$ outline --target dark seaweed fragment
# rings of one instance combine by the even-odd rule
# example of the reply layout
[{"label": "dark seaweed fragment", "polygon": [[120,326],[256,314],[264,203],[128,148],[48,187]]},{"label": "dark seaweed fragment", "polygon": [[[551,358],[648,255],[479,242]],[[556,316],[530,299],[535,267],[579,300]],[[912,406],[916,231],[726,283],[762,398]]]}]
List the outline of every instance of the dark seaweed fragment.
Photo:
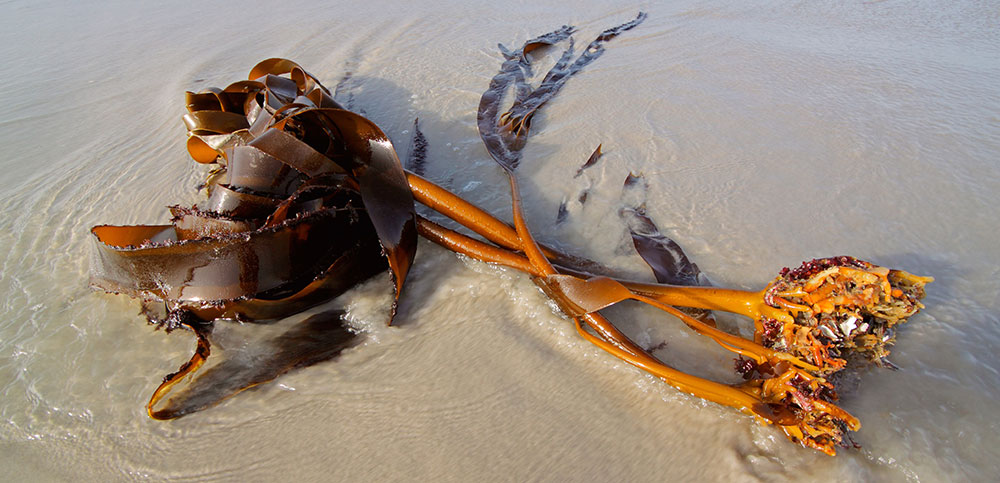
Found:
[{"label": "dark seaweed fragment", "polygon": [[413,128],[413,132],[406,164],[408,169],[412,172],[420,176],[424,176],[426,169],[426,160],[427,156],[428,142],[425,136],[420,129],[419,124],[419,119],[414,119]]},{"label": "dark seaweed fragment", "polygon": [[583,172],[585,170],[595,165],[602,155],[602,145],[599,144],[598,146],[588,159],[577,171],[574,176],[574,178],[579,177]]},{"label": "dark seaweed fragment", "polygon": [[[701,280],[701,271],[687,256],[682,249],[675,241],[664,235],[646,213],[645,203],[625,205],[619,210],[619,214],[628,227],[636,250],[653,271],[657,282],[675,285],[705,285]],[[641,175],[628,174],[623,189],[623,198],[634,198],[635,194],[629,192],[635,189],[645,190],[645,183]]]},{"label": "dark seaweed fragment", "polygon": [[636,250],[653,271],[657,282],[674,285],[702,285],[699,280],[701,273],[700,269],[687,256],[676,242],[662,234],[645,212],[644,208],[623,207],[619,212],[620,216],[627,222]]},{"label": "dark seaweed fragment", "polygon": [[[634,246],[637,252],[651,269],[658,283],[685,286],[706,286],[710,285],[696,264],[692,262],[676,242],[663,234],[647,214],[644,201],[647,184],[641,175],[635,175],[630,173],[624,182],[622,197],[626,204],[619,211],[619,215],[627,225]],[[705,322],[714,324],[714,318],[708,310],[681,308],[686,313]]]},{"label": "dark seaweed fragment", "polygon": [[556,224],[560,224],[564,222],[568,219],[569,214],[566,201],[562,201],[558,208],[556,219]]}]

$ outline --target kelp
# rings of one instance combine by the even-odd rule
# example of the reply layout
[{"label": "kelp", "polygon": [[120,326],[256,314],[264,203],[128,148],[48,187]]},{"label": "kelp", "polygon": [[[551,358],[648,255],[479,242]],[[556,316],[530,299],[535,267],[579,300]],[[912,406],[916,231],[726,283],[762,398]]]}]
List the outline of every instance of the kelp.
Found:
[{"label": "kelp", "polygon": [[[657,282],[661,284],[684,286],[710,286],[711,284],[696,264],[691,261],[678,243],[661,233],[646,211],[645,201],[634,203],[629,201],[636,197],[631,192],[641,191],[641,198],[645,200],[647,183],[640,183],[642,176],[631,173],[625,178],[622,197],[625,204],[619,210],[619,215],[628,228],[635,250],[652,271]],[[681,306],[681,311],[714,327],[715,321],[711,311]]]},{"label": "kelp", "polygon": [[[570,77],[601,56],[604,51],[604,43],[637,26],[645,20],[646,14],[641,12],[631,21],[604,31],[595,38],[572,63],[574,51],[571,35],[575,32],[574,27],[566,26],[528,41],[517,51],[510,51],[501,44],[497,44],[505,59],[499,72],[493,77],[488,88],[481,97],[477,118],[480,135],[490,155],[507,171],[515,170],[520,160],[520,151],[527,139],[534,114],[560,91]],[[570,46],[564,50],[560,58],[544,77],[537,88],[532,89],[527,80],[532,74],[532,64],[529,56],[533,51],[555,45],[567,39],[571,40]],[[507,111],[501,113],[501,105],[513,89],[513,99]]]},{"label": "kelp", "polygon": [[574,176],[574,178],[579,177],[587,169],[595,165],[599,160],[602,155],[602,146],[600,143],[588,159],[577,171]]},{"label": "kelp", "polygon": [[421,176],[425,175],[427,158],[428,142],[426,138],[420,129],[419,124],[419,119],[415,119],[413,125],[413,132],[410,145],[409,152],[407,159],[407,170]]},{"label": "kelp", "polygon": [[[813,260],[781,274],[760,292],[714,288],[682,247],[659,230],[645,208],[644,179],[630,174],[626,179],[620,216],[638,254],[649,266],[657,282],[628,281],[595,261],[560,252],[537,242],[526,223],[516,175],[534,116],[572,77],[602,54],[606,42],[642,23],[645,13],[603,32],[574,60],[573,27],[567,26],[533,39],[514,52],[500,46],[504,62],[480,100],[476,123],[487,151],[509,177],[512,223],[507,223],[421,176],[429,143],[414,120],[409,172],[403,169],[388,138],[370,120],[341,108],[318,80],[292,61],[272,58],[255,65],[246,81],[187,95],[188,152],[196,162],[216,165],[205,182],[206,199],[191,207],[173,206],[171,225],[93,227],[96,243],[91,283],[97,288],[141,298],[145,315],[160,327],[190,329],[196,336],[196,353],[157,388],[146,407],[151,418],[170,419],[197,411],[290,370],[335,358],[357,340],[337,309],[312,310],[377,273],[389,271],[394,297],[386,315],[390,323],[415,253],[417,234],[458,253],[525,272],[550,298],[583,337],[610,354],[647,371],[680,390],[738,410],[781,428],[791,440],[832,455],[861,425],[857,419],[834,404],[838,396],[829,376],[868,360],[884,364],[894,329],[920,310],[925,284],[933,280],[846,257]],[[634,342],[600,311],[625,301],[638,302],[666,312],[735,355],[735,366],[745,382],[726,384],[687,374],[665,364]],[[725,311],[751,318],[756,331],[752,341],[716,328],[710,311]],[[536,50],[570,43],[536,87],[531,87]],[[415,214],[414,201],[441,214],[482,238],[448,228]],[[600,145],[574,176],[593,166],[601,156]],[[231,348],[250,347],[249,356]],[[565,222],[564,205],[556,219]]]},{"label": "kelp", "polygon": [[[191,207],[171,206],[171,225],[127,226],[96,226],[91,230],[97,241],[91,272],[91,284],[98,288],[139,298],[149,307],[162,304],[168,315],[155,320],[169,330],[183,325],[196,331],[198,348],[192,359],[158,388],[147,407],[151,417],[170,418],[193,411],[192,407],[154,411],[154,405],[184,376],[196,371],[210,355],[213,321],[230,320],[264,322],[285,318],[327,301],[377,273],[389,271],[397,300],[416,250],[416,222],[413,201],[402,167],[388,138],[373,122],[339,107],[322,84],[295,63],[284,59],[267,59],[252,69],[248,80],[186,96],[189,155],[197,162],[218,165],[205,182],[206,199]],[[239,384],[228,383],[229,394],[270,379],[289,369],[289,363],[279,358],[261,363],[258,375]],[[198,408],[210,405],[204,397],[191,399]],[[225,391],[215,391],[215,402],[229,396]],[[297,359],[318,360],[316,356],[302,356]]]},{"label": "kelp", "polygon": [[824,373],[832,373],[847,365],[849,358],[854,357],[893,368],[886,358],[894,341],[895,328],[924,307],[920,301],[925,295],[924,286],[932,279],[882,267],[848,256],[809,260],[794,270],[786,268],[770,285],[764,296],[770,305],[787,307],[796,311],[794,320],[781,322],[771,319],[757,320],[755,338],[768,347],[795,354],[822,368]]}]

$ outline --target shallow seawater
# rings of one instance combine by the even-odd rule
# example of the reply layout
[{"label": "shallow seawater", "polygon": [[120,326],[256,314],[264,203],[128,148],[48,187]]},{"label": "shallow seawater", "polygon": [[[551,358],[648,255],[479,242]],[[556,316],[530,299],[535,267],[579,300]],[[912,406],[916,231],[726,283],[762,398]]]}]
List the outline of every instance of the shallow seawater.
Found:
[{"label": "shallow seawater", "polygon": [[[774,2],[702,1],[627,4],[526,2],[504,5],[436,0],[416,5],[376,1],[358,5],[246,2],[237,7],[146,2],[7,2],[0,6],[1,142],[0,261],[0,466],[9,478],[24,480],[220,479],[293,477],[344,480],[777,480],[992,480],[1000,471],[1000,360],[1000,247],[994,241],[1000,210],[1000,29],[1000,13],[992,2]],[[259,59],[291,57],[336,91],[338,100],[380,124],[404,157],[415,117],[430,144],[427,176],[494,213],[509,217],[506,182],[480,142],[474,118],[480,95],[503,60],[495,44],[511,47],[565,24],[576,25],[578,49],[603,29],[629,20],[641,9],[650,13],[645,23],[608,44],[606,54],[579,73],[537,118],[519,172],[529,223],[540,240],[603,262],[631,276],[651,277],[633,251],[618,212],[623,181],[630,172],[645,174],[647,212],[718,285],[760,289],[782,268],[813,257],[846,254],[934,278],[923,311],[900,330],[891,358],[902,370],[859,370],[842,396],[843,406],[862,420],[857,448],[833,458],[790,444],[777,429],[673,389],[584,342],[524,275],[468,260],[422,241],[395,327],[385,327],[385,294],[378,279],[338,300],[364,335],[336,360],[296,371],[202,412],[167,423],[146,419],[143,406],[160,378],[186,361],[195,345],[190,332],[155,332],[138,314],[137,302],[88,289],[91,225],[167,222],[166,205],[195,203],[203,172],[184,152],[183,93],[240,80]],[[677,367],[720,380],[733,380],[730,355],[671,319],[637,306],[624,306],[610,313],[639,342],[666,343],[656,354]],[[599,143],[606,153],[598,165],[572,177]],[[724,325],[747,329],[747,322],[725,317]],[[554,222],[565,200],[569,218]]]}]

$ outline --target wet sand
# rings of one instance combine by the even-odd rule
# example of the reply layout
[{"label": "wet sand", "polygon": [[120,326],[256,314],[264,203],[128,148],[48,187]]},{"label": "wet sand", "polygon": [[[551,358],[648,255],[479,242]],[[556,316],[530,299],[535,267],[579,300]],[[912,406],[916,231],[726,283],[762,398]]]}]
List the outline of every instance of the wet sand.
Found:
[{"label": "wet sand", "polygon": [[[984,2],[854,2],[847,4],[712,1],[607,6],[595,1],[570,8],[549,2],[504,6],[434,0],[417,6],[368,1],[362,6],[247,3],[231,8],[130,3],[87,6],[66,2],[1,5],[2,141],[0,294],[0,471],[15,480],[239,479],[412,480],[710,480],[987,481],[1000,472],[996,415],[1000,406],[1000,364],[993,352],[1000,342],[1000,248],[992,241],[998,214],[1000,131],[1000,41],[995,8]],[[545,242],[603,262],[628,275],[650,278],[617,215],[625,175],[642,172],[649,181],[647,212],[718,285],[760,289],[782,268],[815,257],[847,254],[934,278],[923,311],[900,330],[891,359],[902,371],[862,370],[842,394],[843,406],[861,419],[860,450],[843,450],[835,459],[789,443],[777,429],[673,389],[587,344],[524,275],[467,260],[422,241],[396,326],[385,328],[385,294],[376,280],[339,301],[365,335],[335,361],[297,371],[205,411],[170,422],[149,421],[142,407],[158,381],[188,358],[195,342],[189,332],[158,333],[144,323],[133,300],[92,292],[87,285],[91,225],[168,221],[165,205],[195,203],[202,172],[184,152],[183,92],[233,83],[264,57],[291,57],[337,91],[337,99],[381,125],[403,156],[417,116],[430,145],[427,176],[494,213],[509,217],[506,182],[477,137],[475,118],[479,97],[502,61],[496,42],[512,47],[567,23],[579,26],[578,47],[605,28],[632,18],[640,9],[650,13],[644,25],[608,44],[606,54],[573,79],[537,119],[519,172],[530,227]],[[655,354],[679,368],[724,381],[735,380],[729,354],[656,311],[625,305],[609,314],[639,342],[666,345]],[[580,178],[571,177],[600,142],[606,155]],[[555,224],[560,203],[567,200],[568,221]],[[748,321],[723,317],[723,325],[748,329]]]}]

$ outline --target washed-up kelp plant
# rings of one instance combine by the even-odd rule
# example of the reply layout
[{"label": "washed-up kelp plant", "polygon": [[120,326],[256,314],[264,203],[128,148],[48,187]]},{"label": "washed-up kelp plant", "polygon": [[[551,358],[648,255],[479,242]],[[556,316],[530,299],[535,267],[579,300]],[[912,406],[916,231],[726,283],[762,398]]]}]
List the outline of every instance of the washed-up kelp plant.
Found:
[{"label": "washed-up kelp plant", "polygon": [[[755,292],[712,287],[678,245],[658,230],[641,205],[621,209],[638,253],[653,271],[657,284],[624,280],[597,262],[559,252],[535,241],[525,221],[516,173],[535,113],[556,95],[569,78],[600,57],[607,42],[642,23],[644,13],[630,22],[605,30],[577,55],[569,26],[527,41],[517,51],[500,47],[505,60],[482,96],[478,109],[478,128],[486,149],[509,179],[512,223],[508,223],[420,176],[404,169],[388,137],[371,121],[342,107],[318,79],[289,59],[267,59],[254,66],[246,80],[186,96],[187,149],[194,160],[209,166],[204,199],[192,207],[172,206],[170,225],[96,226],[91,283],[95,288],[138,298],[149,321],[166,330],[189,329],[196,338],[195,354],[156,388],[146,407],[150,418],[169,419],[195,412],[288,371],[334,358],[355,340],[343,323],[343,310],[310,311],[379,273],[389,272],[394,298],[386,307],[390,324],[415,255],[418,236],[482,262],[510,267],[529,275],[583,337],[607,352],[654,375],[677,389],[754,416],[758,421],[779,426],[791,440],[833,456],[837,446],[854,446],[849,433],[860,428],[859,420],[836,405],[835,374],[864,363],[892,367],[886,358],[896,327],[920,310],[925,284],[933,280],[845,256],[811,260],[794,269],[785,268],[765,289]],[[630,299],[661,309],[732,353],[743,383],[725,384],[690,375],[666,365],[627,337],[600,310]],[[253,333],[255,356],[208,361],[236,326]],[[718,329],[711,311],[725,311],[750,318],[755,326],[752,340]],[[533,52],[568,45],[541,81],[531,85]],[[426,155],[427,139],[415,128],[409,164],[416,172]],[[451,229],[417,214],[416,202],[455,222]],[[599,163],[600,145],[580,169]],[[638,175],[625,180],[626,190],[644,182]]]}]

